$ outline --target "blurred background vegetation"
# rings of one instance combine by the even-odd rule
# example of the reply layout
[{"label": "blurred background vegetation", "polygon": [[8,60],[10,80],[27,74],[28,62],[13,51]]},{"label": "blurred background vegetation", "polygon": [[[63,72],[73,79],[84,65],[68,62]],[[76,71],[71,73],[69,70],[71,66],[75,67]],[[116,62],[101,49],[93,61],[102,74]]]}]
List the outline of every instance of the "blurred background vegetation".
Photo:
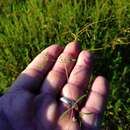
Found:
[{"label": "blurred background vegetation", "polygon": [[98,75],[104,75],[109,80],[110,84],[110,88],[108,102],[104,118],[102,124],[102,130],[130,130],[130,0],[63,0],[0,0],[0,95],[4,94],[15,79],[18,75],[38,53],[46,47],[54,43],[57,43],[65,46],[69,42],[75,39],[79,40],[82,47],[82,49],[86,49],[90,51],[95,54],[94,59],[95,63],[92,76],[93,78]]}]

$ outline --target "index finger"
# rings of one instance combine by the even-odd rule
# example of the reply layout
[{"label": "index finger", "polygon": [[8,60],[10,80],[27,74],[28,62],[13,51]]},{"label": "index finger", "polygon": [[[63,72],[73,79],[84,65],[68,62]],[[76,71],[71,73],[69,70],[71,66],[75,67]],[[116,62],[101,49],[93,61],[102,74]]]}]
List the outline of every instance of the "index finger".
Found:
[{"label": "index finger", "polygon": [[53,66],[56,60],[60,54],[63,50],[63,48],[59,45],[55,44],[53,45],[52,45],[44,50],[39,54],[38,54],[35,58],[27,67],[19,76],[15,82],[11,87],[11,91],[12,90],[27,89],[31,91],[34,91],[39,89],[39,87],[46,75]]}]

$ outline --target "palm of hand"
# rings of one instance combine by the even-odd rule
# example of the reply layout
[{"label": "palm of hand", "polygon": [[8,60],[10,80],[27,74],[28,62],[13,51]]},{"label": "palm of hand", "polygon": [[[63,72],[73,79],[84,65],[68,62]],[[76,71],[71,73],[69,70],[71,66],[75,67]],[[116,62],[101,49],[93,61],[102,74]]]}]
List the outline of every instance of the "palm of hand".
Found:
[{"label": "palm of hand", "polygon": [[[95,123],[100,116],[107,93],[108,84],[106,80],[102,76],[97,77],[93,84],[90,92],[88,98],[80,108],[78,112],[87,113],[93,113],[89,115],[83,114],[80,120],[82,123],[81,127],[78,121],[74,121],[71,117],[76,115],[72,115],[72,111],[68,111],[63,118],[60,118],[63,113],[69,109],[64,103],[59,100],[61,96],[63,96],[76,101],[80,97],[83,95],[83,92],[89,80],[91,69],[91,62],[90,53],[86,51],[80,52],[79,48],[77,43],[73,42],[69,44],[64,49],[57,45],[53,45],[49,47],[39,54],[25,70],[24,70],[10,89],[4,96],[0,98],[1,107],[0,109],[0,113],[3,117],[2,122],[0,125],[4,130],[12,129],[13,130],[66,130],[95,129]],[[72,59],[78,59],[71,62],[66,62],[63,64],[64,60],[67,56],[69,60]],[[56,59],[58,60],[51,60]]]}]

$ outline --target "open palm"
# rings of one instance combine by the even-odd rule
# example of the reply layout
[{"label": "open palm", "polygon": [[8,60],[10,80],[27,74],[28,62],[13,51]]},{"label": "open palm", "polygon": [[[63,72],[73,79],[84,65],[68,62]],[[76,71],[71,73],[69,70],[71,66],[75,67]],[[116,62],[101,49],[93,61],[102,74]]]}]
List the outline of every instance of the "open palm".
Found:
[{"label": "open palm", "polygon": [[[92,68],[91,55],[88,51],[80,51],[79,45],[75,42],[71,42],[64,48],[58,45],[53,45],[47,48],[40,53],[27,67],[20,75],[15,82],[11,87],[7,93],[0,98],[0,129],[3,130],[88,130],[97,129],[98,125],[107,95],[108,85],[107,81],[102,76],[98,76],[95,80],[89,93],[89,94],[82,103],[78,103],[79,107],[77,112],[74,107],[74,110],[70,110],[65,115],[64,113],[69,109],[67,105],[60,100],[61,97],[66,97],[76,101],[84,94],[84,90],[86,90]],[[79,113],[83,113],[79,119]],[[73,117],[78,120],[73,120],[72,116]],[[84,114],[86,113],[92,113],[90,114]]]}]

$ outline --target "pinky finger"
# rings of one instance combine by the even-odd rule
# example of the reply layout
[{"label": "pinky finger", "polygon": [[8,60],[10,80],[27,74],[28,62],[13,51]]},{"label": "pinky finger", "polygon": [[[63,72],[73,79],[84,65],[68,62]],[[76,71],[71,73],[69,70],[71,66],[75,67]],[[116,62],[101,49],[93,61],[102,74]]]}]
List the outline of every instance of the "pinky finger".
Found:
[{"label": "pinky finger", "polygon": [[[88,98],[84,107],[82,108],[81,113],[83,113],[82,116],[83,127],[86,129],[87,128],[90,130],[94,130],[98,129],[100,120],[101,119],[101,115],[103,111],[105,102],[106,102],[106,99],[108,91],[108,86],[109,86],[107,81],[104,77],[100,76],[98,76],[95,80],[93,84]],[[89,114],[86,113],[91,113]]]}]

